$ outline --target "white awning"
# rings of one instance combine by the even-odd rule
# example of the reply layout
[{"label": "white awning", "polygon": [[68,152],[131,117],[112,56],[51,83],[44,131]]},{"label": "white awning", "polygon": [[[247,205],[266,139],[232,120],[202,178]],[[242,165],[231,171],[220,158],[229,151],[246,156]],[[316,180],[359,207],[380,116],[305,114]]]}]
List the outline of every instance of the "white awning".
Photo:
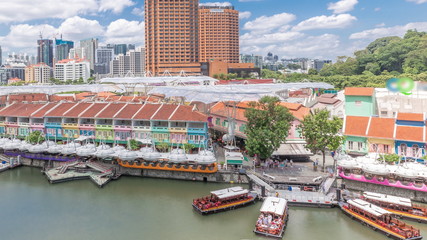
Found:
[{"label": "white awning", "polygon": [[274,151],[272,155],[285,156],[311,156],[314,154],[305,148],[305,144],[303,143],[284,143],[275,151]]},{"label": "white awning", "polygon": [[269,197],[265,199],[260,211],[264,213],[272,213],[276,215],[282,216],[284,213],[286,208],[287,202],[284,198]]}]

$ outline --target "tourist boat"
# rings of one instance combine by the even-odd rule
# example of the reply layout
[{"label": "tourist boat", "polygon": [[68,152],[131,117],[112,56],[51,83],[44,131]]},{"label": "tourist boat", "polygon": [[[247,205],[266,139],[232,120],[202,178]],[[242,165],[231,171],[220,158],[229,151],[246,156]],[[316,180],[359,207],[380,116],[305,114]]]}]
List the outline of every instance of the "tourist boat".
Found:
[{"label": "tourist boat", "polygon": [[261,213],[259,217],[255,226],[254,233],[262,235],[269,237],[282,238],[286,227],[289,216],[287,202],[284,198],[268,197],[264,201],[260,210]]},{"label": "tourist boat", "polygon": [[349,200],[345,203],[340,201],[339,205],[345,214],[358,221],[371,227],[375,230],[381,231],[382,233],[391,238],[399,240],[418,240],[423,238],[420,234],[420,230],[399,220],[393,216],[393,213],[375,205],[361,199],[356,199],[352,200]]},{"label": "tourist boat", "polygon": [[202,198],[194,199],[192,205],[195,210],[200,213],[204,215],[233,209],[247,205],[255,202],[257,195],[258,194],[250,192],[250,191],[239,186],[234,187],[213,191],[211,191],[211,194]]},{"label": "tourist boat", "polygon": [[376,193],[368,192],[364,192],[362,198],[366,201],[373,203],[389,211],[406,219],[427,223],[427,208],[422,206],[413,204],[411,200],[407,198],[405,198],[394,196]]}]

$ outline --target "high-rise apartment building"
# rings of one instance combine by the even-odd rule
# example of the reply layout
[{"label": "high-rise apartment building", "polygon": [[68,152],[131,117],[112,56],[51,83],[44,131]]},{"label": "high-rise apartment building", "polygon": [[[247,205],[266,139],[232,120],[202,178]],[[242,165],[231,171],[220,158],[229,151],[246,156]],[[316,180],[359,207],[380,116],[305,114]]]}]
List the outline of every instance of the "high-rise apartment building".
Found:
[{"label": "high-rise apartment building", "polygon": [[90,62],[86,60],[82,59],[63,59],[65,60],[58,61],[55,65],[55,70],[54,74],[55,78],[59,80],[64,82],[69,81],[78,81],[81,77],[85,83],[90,76]]},{"label": "high-rise apartment building", "polygon": [[199,37],[198,26],[198,20],[199,0],[145,0],[145,39],[146,71],[150,71],[154,75],[160,75],[166,72],[173,74],[179,74],[182,70],[189,74],[200,74],[200,68],[198,46]]},{"label": "high-rise apartment building", "polygon": [[95,61],[94,72],[100,74],[108,74],[110,70],[110,62],[113,60],[114,56],[114,48],[106,46],[101,46],[96,49],[95,56]]},{"label": "high-rise apartment building", "polygon": [[145,57],[144,50],[145,49],[141,48],[136,50],[131,50],[125,55],[121,54],[117,55],[111,63],[110,68],[110,72],[113,76],[122,77],[130,74],[136,76],[142,76],[145,71]]},{"label": "high-rise apartment building", "polygon": [[25,68],[25,82],[27,83],[31,83],[35,82],[40,83],[46,84],[44,83],[49,83],[51,76],[51,69],[53,69],[44,63],[40,63],[40,64],[31,65]]},{"label": "high-rise apartment building", "polygon": [[55,57],[56,61],[61,61],[59,60],[67,59],[69,56],[70,48],[71,50],[74,46],[74,42],[72,41],[68,41],[60,39],[55,39],[56,51]]},{"label": "high-rise apartment building", "polygon": [[37,61],[38,63],[42,62],[45,63],[51,67],[53,66],[53,41],[48,39],[40,39],[36,41],[38,46],[37,51]]},{"label": "high-rise apartment building", "polygon": [[215,60],[219,60],[230,63],[239,63],[239,12],[232,6],[205,6],[201,5],[199,9],[199,58],[200,62],[206,62]]},{"label": "high-rise apartment building", "polygon": [[98,39],[96,38],[93,38],[89,39],[85,39],[80,41],[80,48],[84,49],[85,57],[90,63],[90,69],[94,70],[95,58],[95,51],[98,47]]}]

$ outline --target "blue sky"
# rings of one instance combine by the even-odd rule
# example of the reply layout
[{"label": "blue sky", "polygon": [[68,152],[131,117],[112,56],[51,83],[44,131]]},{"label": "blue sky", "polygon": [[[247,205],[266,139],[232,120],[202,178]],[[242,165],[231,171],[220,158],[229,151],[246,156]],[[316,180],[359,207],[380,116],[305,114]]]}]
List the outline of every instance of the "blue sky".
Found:
[{"label": "blue sky", "polygon": [[[218,1],[200,0],[201,4],[214,3],[224,5],[234,5],[241,13],[240,19],[241,53],[250,53],[264,55],[270,51],[282,57],[306,57],[336,60],[336,56],[346,55],[350,56],[356,49],[362,49],[371,41],[379,37],[393,35],[402,36],[407,30],[416,28],[420,31],[427,31],[427,0],[240,0]],[[143,0],[6,0],[0,0],[0,46],[2,46],[4,55],[9,52],[24,52],[35,55],[36,49],[36,41],[41,30],[47,39],[63,34],[64,39],[78,40],[91,37],[98,37],[101,43],[134,43],[143,47],[144,38]]]}]

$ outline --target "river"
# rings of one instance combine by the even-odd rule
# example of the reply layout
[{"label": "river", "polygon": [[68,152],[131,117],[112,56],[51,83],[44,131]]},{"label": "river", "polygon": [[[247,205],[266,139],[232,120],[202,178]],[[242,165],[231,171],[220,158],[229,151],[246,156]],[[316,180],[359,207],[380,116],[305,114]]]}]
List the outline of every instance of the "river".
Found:
[{"label": "river", "polygon": [[[259,213],[260,203],[232,211],[206,216],[198,215],[191,207],[192,199],[206,195],[209,191],[228,187],[232,185],[184,181],[130,177],[122,177],[101,189],[88,180],[84,180],[50,185],[37,168],[22,167],[0,173],[0,223],[2,240],[19,240],[23,239],[44,240],[69,240],[82,239],[95,240],[140,239],[149,240],[166,239],[181,240],[195,239],[211,240],[266,239],[254,235],[252,231]],[[346,216],[337,209],[325,209],[295,208],[291,207],[290,218],[284,239],[291,240],[343,240],[366,239],[381,240],[387,237],[365,227]],[[427,234],[427,225],[413,224],[421,229],[422,233]]]}]

